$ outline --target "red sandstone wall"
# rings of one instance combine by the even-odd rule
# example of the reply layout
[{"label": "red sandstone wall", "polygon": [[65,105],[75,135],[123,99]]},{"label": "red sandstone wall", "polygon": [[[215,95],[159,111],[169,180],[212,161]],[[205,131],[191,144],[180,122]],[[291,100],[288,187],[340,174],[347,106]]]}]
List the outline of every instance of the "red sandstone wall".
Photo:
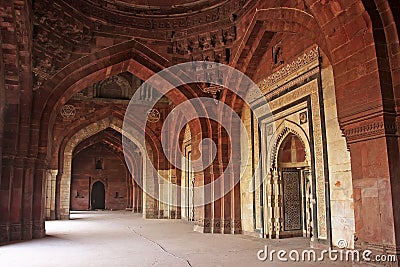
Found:
[{"label": "red sandstone wall", "polygon": [[[105,185],[105,189],[106,193],[105,202],[106,209],[110,209],[115,210],[127,208],[127,182],[126,178],[127,174],[127,170],[125,164],[113,153],[104,145],[97,144],[82,151],[74,157],[72,164],[71,200],[71,210],[88,210],[90,207],[89,186],[93,185],[96,181],[102,181]],[[101,170],[96,169],[95,162],[100,156],[103,160],[103,164],[104,168]],[[118,192],[118,198],[116,198],[116,192]],[[79,196],[77,198],[77,191],[79,192]]]}]

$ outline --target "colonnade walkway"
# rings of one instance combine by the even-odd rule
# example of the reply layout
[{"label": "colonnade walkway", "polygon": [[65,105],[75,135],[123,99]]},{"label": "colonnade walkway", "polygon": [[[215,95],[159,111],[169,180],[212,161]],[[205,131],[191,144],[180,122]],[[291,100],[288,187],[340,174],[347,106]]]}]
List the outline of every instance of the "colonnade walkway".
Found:
[{"label": "colonnade walkway", "polygon": [[71,221],[46,221],[47,237],[43,239],[19,242],[0,246],[0,266],[30,266],[58,266],[166,266],[170,267],[187,266],[296,266],[352,266],[346,262],[333,262],[327,259],[321,262],[295,262],[290,260],[287,253],[288,262],[282,262],[277,259],[277,254],[274,254],[274,260],[260,261],[257,256],[258,251],[264,249],[267,244],[269,251],[284,249],[288,253],[292,250],[299,250],[301,260],[302,250],[309,249],[307,240],[303,238],[296,238],[277,240],[264,239],[243,235],[202,234],[194,231],[192,223],[181,220],[155,220],[143,219],[141,215],[126,211],[95,211],[91,212],[75,212],[71,214]]}]

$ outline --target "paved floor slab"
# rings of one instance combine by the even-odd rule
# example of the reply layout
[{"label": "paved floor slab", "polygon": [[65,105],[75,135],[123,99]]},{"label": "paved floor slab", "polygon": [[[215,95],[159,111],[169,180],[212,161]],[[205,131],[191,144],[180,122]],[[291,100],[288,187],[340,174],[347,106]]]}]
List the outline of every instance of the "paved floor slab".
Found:
[{"label": "paved floor slab", "polygon": [[31,266],[154,266],[258,266],[352,266],[346,262],[333,262],[326,259],[322,262],[281,262],[276,259],[272,262],[268,259],[264,261],[257,260],[257,252],[268,246],[269,251],[284,249],[289,253],[290,250],[297,250],[301,253],[303,249],[308,249],[309,242],[303,238],[295,238],[280,240],[272,240],[240,235],[203,234],[195,232],[191,223],[180,220],[145,220],[138,214],[120,211],[116,212],[104,211],[96,212],[76,212],[71,215],[72,219],[68,221],[54,221],[46,222],[47,237],[43,239],[4,245],[0,247],[0,266]]}]

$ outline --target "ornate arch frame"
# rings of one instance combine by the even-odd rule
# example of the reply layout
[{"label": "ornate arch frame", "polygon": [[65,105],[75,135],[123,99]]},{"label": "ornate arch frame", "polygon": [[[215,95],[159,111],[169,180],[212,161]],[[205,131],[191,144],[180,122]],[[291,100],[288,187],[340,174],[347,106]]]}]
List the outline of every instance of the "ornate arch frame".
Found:
[{"label": "ornate arch frame", "polygon": [[[271,238],[280,237],[285,236],[283,229],[282,231],[281,219],[283,215],[283,206],[277,202],[282,201],[282,197],[278,197],[282,194],[282,183],[278,168],[279,149],[288,135],[292,134],[299,138],[305,148],[306,160],[306,164],[310,167],[312,187],[312,194],[315,201],[316,201],[316,178],[312,171],[314,166],[314,158],[312,155],[310,138],[302,127],[292,121],[285,119],[276,129],[270,137],[266,140],[267,144],[267,149],[266,168],[264,168],[265,173],[268,173],[268,178],[264,184],[264,196],[266,199],[270,198],[273,203],[266,205],[266,213],[272,214],[280,216],[279,221],[274,223],[271,221],[263,221],[271,225],[264,225],[267,230]],[[312,226],[315,232],[318,228],[317,213],[317,206],[315,202],[312,209],[313,214],[312,218],[313,224]],[[269,184],[272,188],[267,188]]]},{"label": "ornate arch frame", "polygon": [[276,169],[278,165],[278,160],[279,148],[281,147],[282,143],[289,134],[293,134],[297,136],[302,143],[305,149],[306,155],[306,163],[311,166],[312,162],[311,154],[310,149],[310,142],[309,138],[303,129],[295,123],[289,120],[286,120],[280,124],[276,131],[272,136],[269,142],[270,149],[268,152],[270,156],[269,160],[270,164],[266,166],[272,169]]}]

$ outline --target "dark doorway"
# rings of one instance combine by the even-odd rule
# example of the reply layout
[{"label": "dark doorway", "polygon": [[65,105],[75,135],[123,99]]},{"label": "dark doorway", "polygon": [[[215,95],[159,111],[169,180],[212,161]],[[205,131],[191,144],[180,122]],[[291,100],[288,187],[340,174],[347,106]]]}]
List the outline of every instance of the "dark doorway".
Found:
[{"label": "dark doorway", "polygon": [[105,188],[103,183],[99,181],[97,182],[95,182],[92,187],[91,202],[91,206],[93,210],[98,209],[105,209]]}]

